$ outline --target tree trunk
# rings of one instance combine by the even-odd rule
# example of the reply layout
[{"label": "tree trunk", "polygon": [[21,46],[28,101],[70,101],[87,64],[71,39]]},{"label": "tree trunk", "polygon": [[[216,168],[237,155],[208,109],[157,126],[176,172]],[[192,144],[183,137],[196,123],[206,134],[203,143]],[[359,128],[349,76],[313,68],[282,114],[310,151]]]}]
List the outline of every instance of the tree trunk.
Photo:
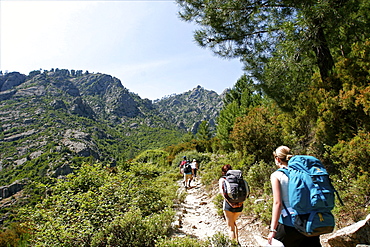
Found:
[{"label": "tree trunk", "polygon": [[323,83],[322,87],[327,90],[333,90],[337,91],[340,89],[340,85],[334,81],[330,80],[331,81],[327,80],[331,70],[334,68],[334,61],[329,48],[328,45],[323,28],[318,25],[316,25],[317,29],[315,33],[313,49],[315,53],[317,61],[317,65],[319,68],[321,79]]}]

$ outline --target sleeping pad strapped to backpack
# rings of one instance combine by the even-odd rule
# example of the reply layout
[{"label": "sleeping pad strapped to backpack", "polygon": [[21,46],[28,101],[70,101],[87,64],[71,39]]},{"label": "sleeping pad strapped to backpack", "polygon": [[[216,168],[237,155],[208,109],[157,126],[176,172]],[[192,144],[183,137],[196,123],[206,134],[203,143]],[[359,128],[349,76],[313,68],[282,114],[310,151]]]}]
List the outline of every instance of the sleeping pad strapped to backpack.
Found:
[{"label": "sleeping pad strapped to backpack", "polygon": [[290,205],[289,209],[283,204],[285,212],[280,219],[280,223],[291,226],[294,226],[298,231],[307,236],[317,236],[323,234],[332,232],[335,225],[334,215],[330,212],[334,207],[335,201],[335,197],[334,193],[337,193],[331,183],[328,173],[320,161],[316,158],[312,156],[302,155],[293,156],[289,161],[287,169],[283,168],[278,169],[286,174],[289,179],[288,188],[288,194]]},{"label": "sleeping pad strapped to backpack", "polygon": [[224,196],[229,203],[234,204],[241,203],[245,201],[245,200],[249,195],[249,188],[247,182],[243,179],[241,170],[230,170],[226,173],[225,180],[222,185],[223,192]]}]

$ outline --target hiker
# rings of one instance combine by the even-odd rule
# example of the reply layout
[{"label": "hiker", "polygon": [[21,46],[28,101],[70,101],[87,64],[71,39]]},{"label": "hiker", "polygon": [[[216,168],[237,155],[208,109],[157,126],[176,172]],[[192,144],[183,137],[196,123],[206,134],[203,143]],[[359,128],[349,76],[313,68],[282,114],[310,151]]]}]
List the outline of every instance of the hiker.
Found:
[{"label": "hiker", "polygon": [[187,161],[186,156],[183,156],[183,160],[182,161],[181,160],[179,164],[180,174],[181,174],[185,173],[183,171],[184,165],[185,165]]},{"label": "hiker", "polygon": [[192,180],[193,172],[193,171],[189,160],[187,160],[183,167],[184,181],[183,181],[185,188],[191,187],[190,186]]},{"label": "hiker", "polygon": [[193,158],[193,162],[191,164],[192,169],[193,173],[193,180],[195,181],[196,176],[197,178],[198,163],[195,158],[194,160]]},{"label": "hiker", "polygon": [[[270,232],[268,236],[268,243],[271,245],[273,238],[278,240],[283,243],[285,247],[321,247],[320,240],[319,236],[315,236],[311,237],[306,236],[297,231],[293,226],[289,226],[285,224],[281,223],[283,219],[279,220],[280,216],[289,217],[287,213],[291,214],[290,208],[291,209],[289,200],[288,195],[288,184],[289,180],[287,176],[284,172],[280,171],[276,171],[271,174],[271,180],[273,195],[273,201],[272,216],[270,228]],[[290,153],[290,149],[286,146],[279,146],[273,154],[276,166],[279,168],[287,169],[289,159],[294,156]]]},{"label": "hiker", "polygon": [[223,184],[226,178],[225,177],[227,172],[232,169],[231,165],[228,164],[223,166],[221,170],[222,176],[219,180],[219,189],[224,198],[223,205],[223,210],[227,225],[230,239],[232,239],[238,241],[238,230],[236,222],[237,219],[240,215],[243,209],[243,204],[241,203],[237,205],[231,205],[227,200],[224,195],[223,186]]}]

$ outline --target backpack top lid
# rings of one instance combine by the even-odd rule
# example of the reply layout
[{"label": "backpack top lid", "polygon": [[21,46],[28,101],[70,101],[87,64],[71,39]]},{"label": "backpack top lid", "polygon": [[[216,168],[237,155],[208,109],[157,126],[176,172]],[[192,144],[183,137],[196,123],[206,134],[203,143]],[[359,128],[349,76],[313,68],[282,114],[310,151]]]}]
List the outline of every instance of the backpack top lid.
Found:
[{"label": "backpack top lid", "polygon": [[241,179],[242,177],[242,171],[240,170],[229,170],[228,172],[227,170],[226,177],[232,176],[236,178],[237,179]]},{"label": "backpack top lid", "polygon": [[294,155],[288,162],[288,167],[293,168],[293,169],[302,171],[310,175],[328,175],[327,171],[324,167],[320,160],[312,156],[306,155]]}]

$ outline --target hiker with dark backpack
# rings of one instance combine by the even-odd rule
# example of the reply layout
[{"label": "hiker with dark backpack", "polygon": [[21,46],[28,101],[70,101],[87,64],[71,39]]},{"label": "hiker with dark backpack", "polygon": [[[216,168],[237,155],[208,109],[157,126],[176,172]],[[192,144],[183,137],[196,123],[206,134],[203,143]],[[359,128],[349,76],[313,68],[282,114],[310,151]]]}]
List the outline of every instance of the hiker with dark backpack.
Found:
[{"label": "hiker with dark backpack", "polygon": [[273,193],[273,203],[271,224],[267,243],[272,244],[273,237],[283,243],[285,247],[321,247],[320,239],[320,235],[332,232],[335,224],[334,217],[331,212],[334,206],[334,193],[336,192],[330,181],[328,174],[320,161],[313,156],[301,155],[292,156],[289,148],[285,146],[279,146],[273,154],[275,162],[279,169],[271,174],[271,181]]},{"label": "hiker with dark backpack", "polygon": [[223,166],[221,170],[222,176],[219,180],[219,189],[224,199],[223,204],[223,210],[227,225],[230,239],[238,241],[238,230],[236,222],[237,219],[240,215],[243,209],[243,203],[249,195],[249,188],[247,183],[243,178],[240,170],[232,170],[232,166],[228,164]]},{"label": "hiker with dark backpack", "polygon": [[190,185],[192,180],[193,172],[191,165],[189,160],[187,160],[183,167],[184,181],[183,181],[185,188],[189,188],[191,187]]}]

